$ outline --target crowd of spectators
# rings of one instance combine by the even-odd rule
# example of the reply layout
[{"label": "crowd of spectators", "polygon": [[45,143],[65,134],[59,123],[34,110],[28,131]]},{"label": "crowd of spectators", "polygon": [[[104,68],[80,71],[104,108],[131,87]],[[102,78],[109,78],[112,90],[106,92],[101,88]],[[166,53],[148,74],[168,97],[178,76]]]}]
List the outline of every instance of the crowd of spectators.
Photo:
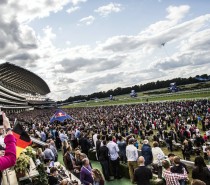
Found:
[{"label": "crowd of spectators", "polygon": [[[183,101],[169,102],[149,103],[130,105],[122,105],[97,107],[62,109],[72,116],[75,120],[68,120],[61,124],[54,122],[52,125],[49,121],[55,110],[56,109],[44,110],[37,110],[9,115],[11,120],[17,118],[18,121],[23,122],[25,129],[30,135],[48,143],[43,152],[39,149],[37,153],[43,161],[49,160],[56,161],[58,156],[58,151],[62,149],[64,162],[67,168],[79,178],[83,184],[104,184],[103,175],[106,181],[117,179],[121,179],[119,168],[120,163],[128,163],[129,173],[132,183],[142,184],[139,179],[147,177],[144,181],[144,184],[148,184],[148,179],[151,179],[150,169],[159,171],[160,166],[163,167],[162,174],[167,184],[185,184],[188,177],[187,170],[180,162],[180,158],[173,155],[169,155],[169,159],[165,160],[166,153],[164,153],[161,147],[165,144],[168,149],[168,153],[172,154],[174,150],[180,147],[183,159],[190,160],[193,155],[197,156],[195,160],[195,168],[192,174],[192,179],[200,179],[208,185],[210,177],[204,159],[207,160],[210,155],[210,151],[208,147],[209,136],[207,131],[210,129],[210,103],[206,100],[199,100],[195,101]],[[91,148],[96,149],[97,160],[101,163],[103,176],[96,169],[92,169],[91,164],[88,158],[88,154]],[[144,169],[148,166],[149,171]],[[201,172],[205,171],[205,175]]]}]

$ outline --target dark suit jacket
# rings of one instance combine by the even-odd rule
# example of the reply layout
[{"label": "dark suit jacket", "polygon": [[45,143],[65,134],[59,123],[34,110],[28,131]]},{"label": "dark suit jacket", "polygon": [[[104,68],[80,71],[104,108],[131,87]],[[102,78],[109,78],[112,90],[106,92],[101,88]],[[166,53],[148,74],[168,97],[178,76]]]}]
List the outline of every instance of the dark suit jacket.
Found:
[{"label": "dark suit jacket", "polygon": [[98,155],[99,161],[108,161],[109,159],[109,151],[107,147],[108,146],[101,146],[99,149]]},{"label": "dark suit jacket", "polygon": [[134,175],[134,181],[137,182],[137,185],[150,185],[150,179],[152,179],[152,173],[150,169],[144,166],[140,166],[135,170]]}]

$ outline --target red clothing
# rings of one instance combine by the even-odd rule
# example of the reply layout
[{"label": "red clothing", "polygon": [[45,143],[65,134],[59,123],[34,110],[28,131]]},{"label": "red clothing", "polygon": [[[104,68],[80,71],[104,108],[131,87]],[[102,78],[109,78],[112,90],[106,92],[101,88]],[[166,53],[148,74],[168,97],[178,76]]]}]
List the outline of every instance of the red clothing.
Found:
[{"label": "red clothing", "polygon": [[203,137],[203,138],[205,142],[209,139],[208,138],[205,134]]},{"label": "red clothing", "polygon": [[0,158],[0,170],[2,170],[6,169],[15,165],[16,159],[16,140],[13,135],[10,134],[8,135],[4,138],[5,145],[6,143],[5,155],[1,157]]}]

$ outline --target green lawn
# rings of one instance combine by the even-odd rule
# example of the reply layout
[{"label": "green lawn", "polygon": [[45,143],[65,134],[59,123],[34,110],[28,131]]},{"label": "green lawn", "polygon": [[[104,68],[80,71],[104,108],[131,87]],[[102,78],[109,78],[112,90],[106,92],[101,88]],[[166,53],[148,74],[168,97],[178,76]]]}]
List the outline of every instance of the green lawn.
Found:
[{"label": "green lawn", "polygon": [[148,98],[149,102],[158,101],[173,101],[180,100],[195,99],[202,98],[206,99],[210,99],[210,91],[202,90],[199,91],[201,92],[194,92],[190,93],[182,92],[170,94],[169,93],[165,94],[147,95],[142,95],[142,94],[135,98],[130,98],[129,95],[125,95],[117,96],[116,95],[115,100],[103,99],[94,100],[78,103],[76,103],[64,106],[61,108],[66,108],[85,107],[106,106],[113,105],[134,104],[137,103],[142,103],[147,101]]}]

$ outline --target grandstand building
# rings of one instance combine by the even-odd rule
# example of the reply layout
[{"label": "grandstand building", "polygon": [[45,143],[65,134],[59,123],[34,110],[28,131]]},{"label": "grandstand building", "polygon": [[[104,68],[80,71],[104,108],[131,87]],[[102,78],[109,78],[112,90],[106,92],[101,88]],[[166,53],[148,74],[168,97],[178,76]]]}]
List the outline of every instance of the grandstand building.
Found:
[{"label": "grandstand building", "polygon": [[10,63],[6,62],[7,63],[0,64],[0,109],[6,112],[19,112],[27,110],[31,110],[35,107],[51,106],[55,103],[54,102],[48,98],[44,97],[49,93],[50,93],[50,90],[46,82],[41,78],[35,74],[25,69]]}]

